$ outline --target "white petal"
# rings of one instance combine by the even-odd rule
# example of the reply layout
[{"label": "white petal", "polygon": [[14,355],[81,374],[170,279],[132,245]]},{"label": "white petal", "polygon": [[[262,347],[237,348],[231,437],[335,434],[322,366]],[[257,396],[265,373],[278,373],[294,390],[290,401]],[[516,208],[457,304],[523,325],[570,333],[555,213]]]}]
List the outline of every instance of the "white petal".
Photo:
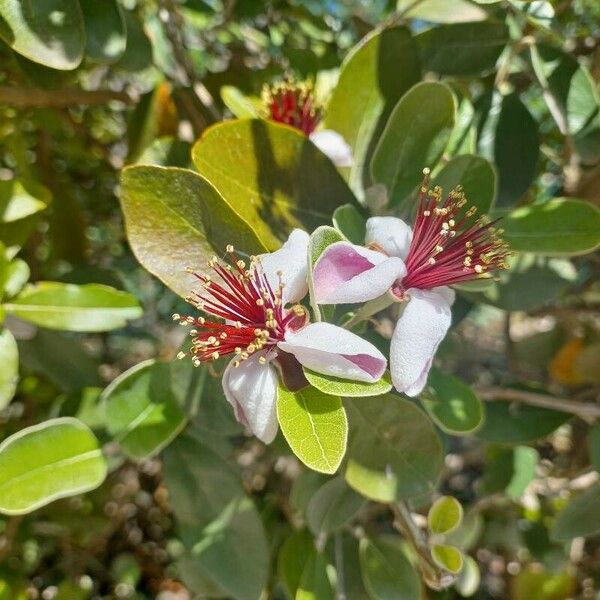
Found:
[{"label": "white petal", "polygon": [[259,356],[265,356],[265,352],[255,354],[235,367],[235,359],[230,362],[224,372],[222,382],[224,392],[227,399],[234,409],[236,419],[248,428],[257,437],[266,443],[272,442],[278,430],[276,407],[278,380],[276,369],[268,362],[264,364],[259,363]]},{"label": "white petal", "polygon": [[451,324],[450,295],[445,292],[450,288],[437,288],[433,290],[420,290],[412,288],[407,291],[410,298],[404,311],[397,323],[392,338],[390,354],[390,368],[394,385],[398,391],[413,397],[418,395],[423,390],[437,348],[445,336]]},{"label": "white petal", "polygon": [[374,382],[380,379],[385,370],[387,361],[383,354],[374,346],[360,337],[347,330],[328,323],[321,322],[308,325],[295,334],[286,335],[286,341],[278,343],[279,348],[294,355],[303,366],[320,373],[357,381]]},{"label": "white petal", "polygon": [[274,290],[278,288],[280,279],[277,271],[282,271],[282,280],[284,284],[283,297],[284,304],[297,302],[305,296],[308,290],[307,278],[308,270],[308,246],[309,236],[306,232],[299,229],[293,229],[287,240],[280,249],[274,252],[261,255],[262,268]]},{"label": "white petal", "polygon": [[366,223],[366,232],[365,241],[367,244],[374,243],[378,244],[388,255],[406,259],[412,239],[412,228],[401,219],[394,217],[370,217]]},{"label": "white petal", "polygon": [[309,138],[317,147],[322,152],[338,167],[350,167],[352,164],[352,151],[350,147],[340,134],[332,130],[324,130],[311,133]]},{"label": "white petal", "polygon": [[388,291],[394,282],[405,275],[406,271],[403,261],[395,257],[389,257],[382,253],[346,242],[341,241],[328,246],[318,259],[313,272],[313,280],[316,302],[323,304],[337,304],[362,302],[374,299]]}]

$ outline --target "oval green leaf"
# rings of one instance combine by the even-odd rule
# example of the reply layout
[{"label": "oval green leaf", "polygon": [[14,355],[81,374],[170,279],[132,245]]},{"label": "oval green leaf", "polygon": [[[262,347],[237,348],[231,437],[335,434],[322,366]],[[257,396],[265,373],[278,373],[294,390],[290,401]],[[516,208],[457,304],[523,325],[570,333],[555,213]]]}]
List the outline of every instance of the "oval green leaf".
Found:
[{"label": "oval green leaf", "polygon": [[501,226],[505,229],[504,237],[513,250],[544,255],[576,255],[594,251],[600,244],[600,210],[589,202],[567,198],[557,198],[544,203],[520,207],[503,218]]},{"label": "oval green leaf", "polygon": [[186,425],[186,418],[172,390],[170,365],[165,363],[157,363],[153,361],[146,361],[131,368],[112,381],[102,394],[104,404],[106,424],[109,434],[115,437],[128,456],[140,460],[156,454],[168,445]]},{"label": "oval green leaf", "polygon": [[12,315],[50,329],[84,332],[106,331],[122,327],[130,320],[141,317],[143,312],[136,298],[132,295],[107,286],[96,284],[77,285],[54,282],[39,282],[26,288],[8,303],[3,304],[4,311]]},{"label": "oval green leaf", "polygon": [[452,3],[447,0],[420,0],[418,3],[413,0],[397,0],[397,10],[408,17],[436,23],[458,23],[480,21],[487,18],[487,14],[485,11],[466,0],[452,0]]},{"label": "oval green leaf", "polygon": [[347,239],[353,243],[361,245],[364,243],[366,230],[366,220],[357,208],[352,205],[343,205],[335,210],[333,214],[332,221],[334,225]]},{"label": "oval green leaf", "polygon": [[78,0],[46,0],[42,2],[24,2],[20,0],[3,0],[0,4],[0,37],[17,52],[33,61],[55,69],[68,70],[76,68],[82,60],[85,42],[85,36],[82,14]]},{"label": "oval green leaf", "polygon": [[220,123],[207,129],[192,149],[192,159],[198,171],[221,195],[234,212],[250,226],[270,250],[275,250],[293,228],[299,227],[311,231],[318,226],[330,222],[333,211],[342,204],[357,202],[355,198],[329,159],[316,148],[303,133],[290,127],[258,119],[245,119]]},{"label": "oval green leaf", "polygon": [[328,534],[338,529],[353,517],[365,503],[365,499],[349,487],[343,477],[337,477],[328,481],[318,489],[309,502],[306,515],[309,527],[315,536],[322,534]]},{"label": "oval green leaf", "polygon": [[325,394],[344,397],[363,397],[376,396],[388,393],[393,387],[389,370],[384,374],[380,380],[374,383],[370,383],[351,381],[327,375],[320,374],[304,368],[304,374],[311,385]]},{"label": "oval green leaf", "polygon": [[349,400],[347,404],[351,426],[352,436],[350,442],[345,477],[350,486],[367,497],[382,502],[390,502],[396,499],[406,499],[421,496],[434,490],[440,474],[443,462],[441,443],[432,424],[423,411],[412,403],[395,395],[389,394],[384,396]]},{"label": "oval green leaf", "polygon": [[461,504],[456,498],[449,496],[443,496],[435,501],[428,513],[428,524],[430,531],[434,534],[447,534],[456,529],[461,523],[463,516],[463,509]]},{"label": "oval green leaf", "polygon": [[482,22],[480,23],[463,23],[444,25],[427,30],[421,33],[416,37],[424,70],[450,76],[475,76],[493,71],[497,60],[510,38],[508,29],[504,23],[498,22]]},{"label": "oval green leaf", "polygon": [[395,538],[386,537],[372,540],[365,538],[361,539],[359,548],[360,564],[364,584],[371,598],[378,600],[421,600],[421,585],[419,576]]},{"label": "oval green leaf", "polygon": [[406,91],[420,80],[421,74],[417,47],[409,30],[404,27],[393,27],[371,33],[351,50],[342,64],[339,80],[328,103],[323,125],[341,134],[352,149],[353,159],[349,177],[350,186],[360,199],[364,199],[364,191],[370,182],[369,165],[374,146],[384,127],[395,104]]},{"label": "oval green leaf", "polygon": [[66,417],[55,419],[24,429],[4,440],[0,446],[0,512],[13,515],[28,513],[57,499],[74,495],[97,488],[106,477],[107,466],[96,438],[89,428],[76,419]]},{"label": "oval green leaf", "polygon": [[96,0],[79,0],[83,15],[86,34],[86,42],[85,55],[93,60],[104,63],[112,63],[118,60],[124,52],[126,47],[126,33],[124,16],[120,7],[116,0],[104,0],[100,3]]},{"label": "oval green leaf", "polygon": [[293,394],[280,385],[277,402],[277,415],[282,432],[296,456],[311,469],[325,473],[334,473],[338,468],[344,456],[347,441],[348,425],[345,411],[340,398],[324,394],[315,388],[308,387]]},{"label": "oval green leaf", "polygon": [[466,598],[473,596],[479,588],[481,580],[481,576],[477,562],[471,557],[465,554],[463,568],[458,578],[455,583],[455,587],[460,594],[462,596]]},{"label": "oval green leaf", "polygon": [[459,574],[463,567],[463,556],[459,549],[450,545],[441,545],[437,544],[432,546],[431,551],[432,558],[436,564],[453,575]]},{"label": "oval green leaf", "polygon": [[393,110],[373,154],[371,162],[371,171],[374,183],[386,185],[390,205],[396,205],[402,202],[411,194],[422,179],[422,172],[425,167],[434,168],[448,142],[455,120],[456,107],[453,94],[449,87],[442,83],[424,82],[414,86],[402,97]]},{"label": "oval green leaf", "polygon": [[600,511],[597,509],[600,504],[600,483],[597,483],[579,495],[574,497],[558,515],[551,530],[551,537],[558,541],[568,541],[576,537],[582,537],[586,538],[594,536],[600,533]]},{"label": "oval green leaf", "polygon": [[10,402],[14,396],[19,378],[19,357],[17,344],[11,332],[7,329],[3,329],[0,333],[0,363],[2,367],[0,370],[0,410],[3,410]]},{"label": "oval green leaf", "polygon": [[221,98],[226,107],[230,110],[235,117],[239,119],[246,118],[257,118],[261,116],[260,112],[262,105],[260,98],[247,96],[235,86],[227,85],[221,88],[220,92]]},{"label": "oval green leaf", "polygon": [[195,173],[185,169],[148,166],[131,166],[122,172],[122,195],[121,199],[128,239],[136,257],[144,267],[182,297],[187,297],[195,283],[195,279],[185,271],[186,267],[202,268],[213,255],[224,253],[229,243],[247,254],[256,254],[266,251],[265,247],[256,235],[206,180]]},{"label": "oval green leaf", "polygon": [[469,206],[476,206],[480,215],[488,212],[495,202],[497,178],[492,164],[482,157],[471,155],[462,155],[450,160],[435,177],[432,185],[439,185],[445,195],[459,185],[463,187]]},{"label": "oval green leaf", "polygon": [[476,430],[483,422],[484,408],[481,402],[470,387],[456,377],[444,373],[437,369],[432,369],[428,381],[428,386],[420,397],[421,402],[435,422],[446,432],[455,435],[466,435]]}]

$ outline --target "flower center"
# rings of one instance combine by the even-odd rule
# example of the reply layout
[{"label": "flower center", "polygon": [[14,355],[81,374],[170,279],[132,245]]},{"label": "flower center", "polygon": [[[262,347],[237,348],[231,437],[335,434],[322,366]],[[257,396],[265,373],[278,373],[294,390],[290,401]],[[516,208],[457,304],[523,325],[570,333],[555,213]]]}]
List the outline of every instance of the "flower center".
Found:
[{"label": "flower center", "polygon": [[268,118],[274,121],[292,126],[300,130],[307,136],[313,132],[322,117],[322,110],[315,99],[313,87],[310,82],[299,82],[285,81],[273,85],[264,87],[262,97]]},{"label": "flower center", "polygon": [[[189,353],[195,366],[232,354],[237,355],[239,360],[244,360],[257,351],[270,349],[283,340],[287,331],[295,331],[307,323],[307,314],[305,308],[299,305],[286,309],[282,302],[283,283],[280,274],[278,286],[274,289],[265,274],[260,263],[260,257],[251,257],[249,266],[236,255],[233,246],[227,246],[228,258],[221,261],[215,257],[208,262],[208,267],[217,277],[218,281],[213,280],[211,274],[199,273],[189,270],[202,284],[202,292],[194,292],[185,300],[206,314],[210,318],[173,315],[173,319],[183,325],[191,325],[192,346]],[[182,358],[188,354],[181,352],[177,357]],[[259,360],[264,363],[267,359],[262,355]],[[225,321],[215,320],[214,316]]]},{"label": "flower center", "polygon": [[424,170],[424,180],[420,189],[418,207],[410,248],[405,262],[407,271],[406,275],[393,290],[399,297],[409,288],[429,289],[440,286],[444,286],[481,278],[489,278],[497,271],[509,268],[505,260],[510,254],[509,247],[501,238],[503,230],[495,228],[496,221],[489,221],[485,215],[475,219],[477,209],[474,205],[465,210],[467,200],[461,186],[453,189],[443,201],[439,185],[429,190],[429,169]]}]

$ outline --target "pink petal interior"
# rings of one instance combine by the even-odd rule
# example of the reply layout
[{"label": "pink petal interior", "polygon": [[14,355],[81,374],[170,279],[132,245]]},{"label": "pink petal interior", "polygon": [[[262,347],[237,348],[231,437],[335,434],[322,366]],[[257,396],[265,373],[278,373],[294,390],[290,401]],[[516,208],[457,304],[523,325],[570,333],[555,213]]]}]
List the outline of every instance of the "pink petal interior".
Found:
[{"label": "pink petal interior", "polygon": [[380,378],[385,371],[386,361],[366,354],[360,354],[348,355],[342,354],[343,357],[354,364],[367,373],[376,380]]},{"label": "pink petal interior", "polygon": [[370,269],[374,266],[369,260],[357,253],[351,245],[347,244],[342,244],[338,245],[334,245],[327,249],[320,258],[314,270],[313,275],[314,286],[317,302],[324,300],[341,284]]}]

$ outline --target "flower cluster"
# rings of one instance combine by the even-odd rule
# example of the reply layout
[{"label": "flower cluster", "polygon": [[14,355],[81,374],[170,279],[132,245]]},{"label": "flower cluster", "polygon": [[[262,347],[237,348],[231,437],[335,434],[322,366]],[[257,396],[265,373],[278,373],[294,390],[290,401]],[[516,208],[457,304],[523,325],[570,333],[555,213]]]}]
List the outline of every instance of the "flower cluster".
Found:
[{"label": "flower cluster", "polygon": [[[387,358],[370,343],[349,330],[334,324],[322,322],[311,323],[308,310],[301,302],[307,297],[309,269],[308,251],[309,235],[301,230],[294,230],[280,250],[244,260],[230,245],[223,261],[215,258],[208,262],[207,272],[194,273],[200,287],[187,298],[204,315],[193,317],[174,315],[174,319],[191,327],[192,346],[189,352],[195,365],[231,357],[223,373],[223,390],[238,420],[266,443],[272,441],[277,432],[276,399],[280,377],[287,388],[295,391],[308,385],[302,368],[344,379],[372,383],[380,379],[387,367]],[[367,219],[365,246],[340,241],[329,245],[317,260],[312,273],[314,301],[319,304],[357,304],[386,298],[388,306],[397,302],[402,308],[392,336],[389,361],[393,384],[399,392],[415,397],[423,390],[435,354],[451,323],[451,307],[456,295],[450,285],[490,276],[507,266],[508,249],[494,223],[476,215],[476,208],[468,207],[463,191],[458,187],[443,199],[439,188],[429,189],[428,171],[420,191],[416,217],[412,228],[399,218],[388,216]]]}]

